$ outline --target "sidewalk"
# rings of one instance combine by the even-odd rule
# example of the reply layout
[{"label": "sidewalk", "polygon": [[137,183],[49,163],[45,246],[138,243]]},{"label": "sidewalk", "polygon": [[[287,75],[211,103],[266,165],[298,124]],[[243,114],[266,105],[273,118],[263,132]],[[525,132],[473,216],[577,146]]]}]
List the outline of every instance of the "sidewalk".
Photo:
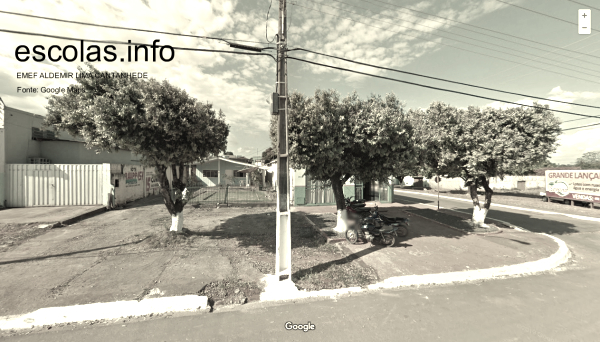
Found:
[{"label": "sidewalk", "polygon": [[[52,310],[43,308],[121,301],[129,305],[148,303],[149,299],[192,295],[198,296],[202,289],[234,277],[250,284],[260,281],[274,266],[274,231],[257,237],[247,222],[274,222],[273,209],[249,208],[205,209],[188,206],[184,211],[184,226],[194,229],[193,248],[150,248],[156,241],[156,234],[169,226],[170,218],[160,198],[149,198],[134,203],[124,210],[113,210],[70,226],[50,230],[0,255],[0,273],[4,276],[0,288],[0,316],[12,316],[14,320],[32,320],[31,316],[14,317],[37,311],[46,311],[46,323],[55,315]],[[496,278],[500,276],[512,276],[548,270],[566,261],[568,251],[561,241],[544,234],[535,234],[504,226],[492,234],[473,234],[460,225],[463,219],[445,211],[435,213],[438,221],[446,215],[448,224],[429,219],[425,207],[394,204],[379,204],[382,213],[388,216],[401,216],[410,218],[409,236],[398,238],[395,246],[386,248],[364,244],[351,245],[344,241],[328,245],[342,254],[341,263],[356,261],[366,269],[373,270],[377,279],[368,289]],[[240,294],[239,304],[261,298],[288,299],[325,295],[362,290],[359,288],[313,291],[299,291],[294,287],[284,286],[286,292],[269,296],[252,286],[237,286],[226,290]],[[308,206],[293,208],[292,224],[296,232],[309,222],[315,230],[328,229],[335,220],[335,207]],[[303,260],[292,258],[293,272],[298,272]],[[7,325],[7,317],[0,317],[0,331]],[[303,257],[297,244],[292,255]],[[340,263],[323,263],[323,270]],[[296,242],[301,238],[313,239],[303,231]],[[146,308],[157,307],[144,304]],[[115,315],[106,313],[110,319]]]},{"label": "sidewalk", "polygon": [[101,206],[64,206],[62,207],[40,207],[18,208],[11,208],[0,210],[0,224],[17,224],[40,223],[54,223],[58,222],[64,224],[70,224],[75,222],[78,220],[87,218],[96,215],[105,211],[105,208]]},{"label": "sidewalk", "polygon": [[[362,259],[366,265],[373,267],[381,280],[393,277],[412,275],[439,274],[453,272],[479,270],[525,263],[545,259],[556,253],[559,247],[553,239],[548,236],[515,229],[503,224],[497,223],[500,229],[488,234],[471,232],[467,224],[463,222],[468,216],[446,210],[437,211],[423,205],[379,204],[380,212],[389,217],[408,217],[410,221],[409,234],[403,238],[397,238],[396,246],[384,248],[367,243],[352,245],[344,241],[339,242],[339,237],[329,237],[335,242],[355,256]],[[332,213],[335,207],[296,207],[296,211],[308,213]],[[436,216],[427,214],[427,211],[433,212]],[[447,222],[440,223],[435,220]]]}]

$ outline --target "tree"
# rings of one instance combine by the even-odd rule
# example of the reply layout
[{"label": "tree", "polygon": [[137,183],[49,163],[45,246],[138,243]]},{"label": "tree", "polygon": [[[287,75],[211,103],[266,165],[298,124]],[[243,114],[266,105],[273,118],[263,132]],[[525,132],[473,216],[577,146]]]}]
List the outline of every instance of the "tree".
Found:
[{"label": "tree", "polygon": [[578,158],[575,164],[583,169],[600,169],[600,151],[595,151],[593,152],[588,152],[583,154],[582,157]]},{"label": "tree", "polygon": [[228,152],[230,151],[226,152],[225,151],[224,155],[229,155],[233,156],[234,155],[233,152]]},{"label": "tree", "polygon": [[345,231],[348,225],[343,192],[343,184],[350,179],[383,181],[387,183],[390,176],[394,175],[404,164],[409,164],[413,161],[414,153],[410,139],[412,135],[412,129],[406,118],[401,104],[393,94],[389,94],[384,98],[373,95],[366,100],[360,100],[356,92],[342,99],[335,90],[322,91],[318,89],[312,98],[296,92],[291,93],[288,122],[289,126],[289,151],[291,166],[297,168],[304,168],[311,179],[322,181],[331,186],[335,197],[338,218],[336,231]]},{"label": "tree", "polygon": [[265,150],[262,154],[262,156],[264,164],[268,163],[271,161],[276,159],[277,157],[275,149],[276,148],[270,147],[269,148]]},{"label": "tree", "polygon": [[[189,173],[186,164],[199,161],[225,150],[229,127],[225,122],[221,110],[217,113],[209,103],[201,103],[192,98],[183,90],[172,85],[166,81],[146,80],[131,78],[78,78],[75,91],[60,95],[51,96],[47,105],[48,113],[45,123],[59,130],[67,130],[71,135],[83,137],[88,148],[110,152],[127,149],[141,156],[142,165],[155,167],[160,182],[161,192],[166,206],[172,218],[171,231],[181,231],[183,222],[182,210],[188,200],[186,185]],[[97,69],[88,64],[88,70],[78,67],[80,72],[98,73]],[[172,170],[173,180],[170,185],[166,173],[168,168]],[[174,194],[170,193],[173,185]]]},{"label": "tree", "polygon": [[[472,219],[474,224],[485,226],[484,221],[491,204],[493,192],[489,185],[489,177],[502,177],[506,175],[523,175],[547,160],[550,154],[556,150],[557,137],[561,132],[560,123],[547,106],[523,109],[522,107],[503,110],[502,109],[470,107],[466,110],[459,109],[440,102],[433,102],[426,111],[418,110],[410,112],[411,121],[418,131],[417,137],[420,142],[420,162],[430,171],[435,170],[450,177],[461,177],[468,188],[474,207]],[[485,192],[484,205],[480,204],[477,194],[477,188],[483,188]]]}]

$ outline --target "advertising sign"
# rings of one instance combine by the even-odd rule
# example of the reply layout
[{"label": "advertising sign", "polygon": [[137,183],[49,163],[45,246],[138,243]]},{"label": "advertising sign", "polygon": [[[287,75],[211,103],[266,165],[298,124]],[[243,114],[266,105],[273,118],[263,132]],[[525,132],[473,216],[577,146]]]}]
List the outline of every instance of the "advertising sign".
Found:
[{"label": "advertising sign", "polygon": [[142,185],[141,180],[142,182],[144,172],[142,171],[138,171],[136,167],[131,167],[130,170],[124,171],[124,172],[126,176],[126,187],[135,187],[140,186]]},{"label": "advertising sign", "polygon": [[159,183],[157,175],[152,171],[146,171],[146,186],[147,192],[154,192],[154,189],[159,189],[160,187],[160,183]]},{"label": "advertising sign", "polygon": [[600,170],[545,170],[546,182],[546,196],[548,197],[565,199],[577,201],[600,203]]}]

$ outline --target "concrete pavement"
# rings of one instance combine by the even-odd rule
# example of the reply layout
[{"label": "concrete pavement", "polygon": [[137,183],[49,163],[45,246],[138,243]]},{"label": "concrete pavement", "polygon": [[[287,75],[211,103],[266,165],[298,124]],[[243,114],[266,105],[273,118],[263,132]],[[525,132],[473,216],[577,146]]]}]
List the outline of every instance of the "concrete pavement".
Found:
[{"label": "concrete pavement", "polygon": [[105,211],[105,208],[101,206],[64,206],[62,207],[40,207],[18,208],[11,208],[0,210],[0,224],[16,224],[39,223],[54,223],[58,222],[62,224],[71,224],[79,220],[91,217]]},{"label": "concrete pavement", "polygon": [[[144,259],[135,254],[111,255],[110,250],[126,245],[137,244],[141,239],[124,241],[117,235],[109,238],[116,243],[94,248],[78,249],[75,242],[86,233],[103,234],[97,230],[73,229],[61,228],[29,241],[8,254],[0,255],[0,271],[10,279],[0,287],[0,300],[5,313],[13,316],[0,318],[0,329],[12,329],[16,327],[38,325],[32,318],[41,309],[44,314],[38,321],[46,325],[68,306],[89,303],[91,299],[101,303],[122,300],[133,294],[147,299],[149,284],[157,284],[162,279],[168,279],[153,296],[169,296],[162,289],[173,288],[169,293],[196,293],[199,285],[211,279],[200,281],[194,277],[218,277],[219,270],[227,269],[227,263],[215,259],[207,252],[167,252],[146,253]],[[386,248],[366,245],[350,245],[345,242],[335,244],[351,259],[360,259],[366,267],[372,267],[377,273],[379,281],[365,289],[358,288],[309,292],[298,291],[291,283],[267,287],[261,297],[262,301],[291,300],[312,297],[334,297],[340,294],[394,287],[405,287],[520,276],[549,270],[567,261],[570,255],[567,247],[558,239],[542,234],[531,233],[504,226],[498,234],[477,235],[415,214],[415,209],[423,209],[418,205],[393,204],[380,206],[387,216],[409,216],[411,223],[409,235],[399,240],[394,247]],[[330,214],[336,211],[332,207],[296,207],[295,212]],[[64,245],[70,241],[73,246],[63,255],[48,254],[52,244]],[[106,217],[105,222],[122,222],[120,217],[128,216],[127,210],[120,210]],[[135,209],[150,212],[156,209],[142,206]],[[153,306],[144,306],[150,315]],[[449,222],[459,222],[455,215]],[[144,220],[144,213],[140,213],[139,219]],[[214,267],[221,264],[226,268]],[[178,260],[171,265],[170,260]]]}]

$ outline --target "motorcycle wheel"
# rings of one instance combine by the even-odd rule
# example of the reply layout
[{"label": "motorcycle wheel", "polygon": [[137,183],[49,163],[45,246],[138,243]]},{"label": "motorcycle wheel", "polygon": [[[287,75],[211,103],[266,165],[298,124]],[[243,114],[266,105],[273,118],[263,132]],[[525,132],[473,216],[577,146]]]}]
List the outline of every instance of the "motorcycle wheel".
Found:
[{"label": "motorcycle wheel", "polygon": [[386,236],[383,240],[383,245],[387,247],[389,247],[395,245],[396,240],[395,236],[390,234],[391,235]]},{"label": "motorcycle wheel", "polygon": [[404,237],[408,235],[409,232],[408,227],[404,226],[405,225],[400,225],[397,231],[397,235],[400,237]]},{"label": "motorcycle wheel", "polygon": [[382,240],[380,237],[373,237],[370,242],[371,242],[372,247],[373,246],[380,245]]},{"label": "motorcycle wheel", "polygon": [[358,240],[358,232],[354,229],[348,229],[345,235],[348,242],[352,244],[356,244]]}]

